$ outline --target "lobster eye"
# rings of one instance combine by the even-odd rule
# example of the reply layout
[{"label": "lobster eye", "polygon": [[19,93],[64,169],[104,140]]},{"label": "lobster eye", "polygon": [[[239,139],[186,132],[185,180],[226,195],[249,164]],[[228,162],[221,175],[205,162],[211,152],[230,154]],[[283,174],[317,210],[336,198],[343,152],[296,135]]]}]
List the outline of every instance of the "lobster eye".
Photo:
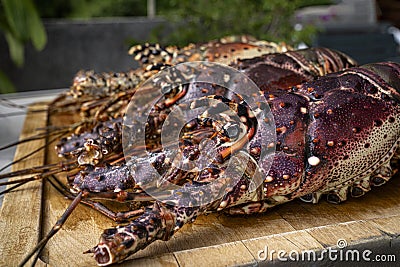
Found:
[{"label": "lobster eye", "polygon": [[171,93],[173,88],[171,88],[173,87],[169,85],[165,85],[161,87],[161,91],[164,95],[167,94]]},{"label": "lobster eye", "polygon": [[225,131],[228,137],[232,139],[236,139],[239,135],[240,129],[238,125],[238,124],[234,123],[236,124],[228,124],[225,128],[224,126],[225,130]]}]

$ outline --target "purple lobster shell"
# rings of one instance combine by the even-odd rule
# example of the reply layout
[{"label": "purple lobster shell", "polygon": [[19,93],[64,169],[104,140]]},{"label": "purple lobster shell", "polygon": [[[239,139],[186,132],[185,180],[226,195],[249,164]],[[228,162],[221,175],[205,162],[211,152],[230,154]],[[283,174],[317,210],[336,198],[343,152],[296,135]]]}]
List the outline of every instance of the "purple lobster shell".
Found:
[{"label": "purple lobster shell", "polygon": [[[346,200],[348,192],[355,197],[361,196],[370,189],[371,184],[377,186],[387,181],[394,173],[390,161],[398,153],[400,129],[400,109],[399,102],[400,66],[395,63],[376,63],[327,75],[311,82],[304,83],[282,94],[281,90],[267,92],[275,120],[277,132],[277,150],[272,167],[265,175],[264,187],[265,197],[284,202],[299,197],[308,202],[317,203],[322,194],[326,194],[328,202],[337,203]],[[255,204],[261,212],[276,204],[274,200],[252,204],[250,209],[255,212]],[[229,212],[233,214],[248,213],[248,208],[233,207]]]}]

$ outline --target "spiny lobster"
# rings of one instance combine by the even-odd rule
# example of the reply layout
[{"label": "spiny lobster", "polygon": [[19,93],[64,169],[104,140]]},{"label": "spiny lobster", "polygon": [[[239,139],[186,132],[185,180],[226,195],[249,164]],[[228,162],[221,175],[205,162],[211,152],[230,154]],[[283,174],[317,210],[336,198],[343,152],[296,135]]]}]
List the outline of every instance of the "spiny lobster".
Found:
[{"label": "spiny lobster", "polygon": [[[75,200],[54,228],[27,258],[42,248],[50,237],[55,234],[79,202],[89,205],[117,221],[130,223],[105,230],[98,245],[90,250],[100,267],[119,262],[156,240],[168,240],[184,225],[193,221],[202,213],[222,211],[232,214],[248,214],[265,212],[268,208],[299,198],[307,202],[317,203],[322,195],[327,195],[328,202],[339,203],[349,195],[358,197],[369,191],[372,186],[380,186],[393,176],[398,158],[400,111],[400,64],[385,62],[356,67],[354,60],[339,52],[322,48],[267,54],[264,42],[247,41],[247,43],[226,43],[212,42],[204,46],[193,45],[181,50],[148,45],[133,47],[130,52],[145,65],[134,74],[98,75],[80,73],[75,80],[72,90],[53,102],[56,107],[70,107],[83,111],[67,99],[71,96],[82,98],[84,123],[76,125],[74,134],[60,141],[56,148],[59,155],[68,159],[63,165],[64,169],[79,169],[67,178]],[[217,61],[228,50],[222,61],[250,78],[260,88],[256,96],[241,94],[245,90],[229,76],[222,75],[222,79],[239,88],[225,88],[219,84],[204,82],[203,78],[217,69],[214,75],[225,74],[221,65],[208,66],[206,62],[198,69],[190,68],[189,83],[174,87],[169,85],[182,80],[169,66],[182,62],[197,60]],[[207,108],[194,119],[184,122],[177,141],[171,146],[163,143],[163,127],[166,122],[178,126],[182,118],[176,110],[189,112],[205,103]],[[143,206],[124,213],[116,214],[89,198],[103,198],[124,202],[138,202]],[[162,190],[154,195],[145,190],[142,177],[146,177],[153,167],[161,178],[150,186]],[[134,95],[149,99],[152,104],[147,115],[142,107],[120,103],[129,100]],[[143,116],[147,119],[142,129],[145,139],[143,147],[132,145],[137,132],[133,132]],[[153,78],[149,84],[144,79],[155,76],[165,71],[170,79],[167,84]],[[152,102],[152,87],[162,87],[162,97]],[[43,177],[52,174],[57,167],[37,168]],[[111,86],[113,80],[129,76],[128,81],[116,86]],[[205,155],[209,157],[202,166],[192,164]],[[128,129],[125,139],[130,149],[124,155],[124,132]],[[213,200],[208,198],[222,191],[221,196]],[[238,177],[231,187],[227,186],[233,177]],[[264,116],[262,124],[256,119],[260,114]],[[111,91],[118,91],[113,96],[107,97]],[[257,100],[252,107],[251,96]],[[168,183],[177,186],[169,190]],[[137,90],[144,87],[141,95]]]}]

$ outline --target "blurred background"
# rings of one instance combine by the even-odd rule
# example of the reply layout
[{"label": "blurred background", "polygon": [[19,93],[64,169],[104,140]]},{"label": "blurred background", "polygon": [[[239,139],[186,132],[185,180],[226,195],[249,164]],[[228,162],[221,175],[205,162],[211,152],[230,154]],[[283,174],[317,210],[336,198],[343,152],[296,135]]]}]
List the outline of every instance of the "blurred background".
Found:
[{"label": "blurred background", "polygon": [[98,72],[107,71],[126,71],[137,66],[133,59],[126,54],[131,45],[146,42],[158,42],[164,45],[174,44],[182,46],[192,42],[203,42],[229,35],[248,34],[260,39],[287,43],[297,47],[323,46],[337,49],[353,56],[360,64],[386,60],[399,61],[400,1],[396,0],[255,0],[231,0],[227,1],[207,0],[200,1],[178,0],[162,1],[156,0],[0,0],[0,89],[2,93],[62,88],[69,87],[74,74],[81,69],[93,69]]}]

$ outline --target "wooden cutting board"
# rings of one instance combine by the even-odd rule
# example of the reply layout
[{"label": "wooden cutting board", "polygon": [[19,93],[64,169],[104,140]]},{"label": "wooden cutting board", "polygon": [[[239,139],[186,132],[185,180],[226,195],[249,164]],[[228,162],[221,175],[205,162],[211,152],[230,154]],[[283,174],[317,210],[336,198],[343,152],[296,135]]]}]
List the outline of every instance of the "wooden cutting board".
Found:
[{"label": "wooden cutting board", "polygon": [[[396,255],[398,264],[400,260],[400,177],[395,177],[386,184],[373,190],[361,198],[351,199],[339,205],[335,205],[322,201],[316,205],[295,201],[274,208],[265,214],[235,217],[217,213],[199,217],[193,224],[187,225],[182,229],[168,242],[158,241],[133,256],[120,266],[136,264],[145,266],[211,266],[262,265],[266,263],[281,264],[276,253],[264,260],[265,256],[262,251],[267,247],[269,252],[283,250],[288,254],[292,251],[301,252],[307,250],[312,250],[320,253],[325,249],[336,246],[339,240],[345,240],[349,248],[355,248],[361,251],[369,249],[376,253],[391,253]],[[43,234],[48,231],[71,202],[63,196],[45,181],[38,180],[24,185],[5,196],[0,213],[0,266],[16,266],[35,245]],[[83,205],[79,205],[62,228],[50,241],[40,256],[37,266],[96,266],[94,259],[83,252],[96,245],[103,229],[117,225],[97,212]],[[36,134],[38,128],[43,128],[51,122],[59,125],[70,123],[71,116],[67,115],[49,118],[45,111],[46,105],[40,103],[30,107],[21,135],[22,139]],[[48,150],[41,150],[28,158],[14,165],[14,170],[22,169],[52,162],[57,159],[53,150],[54,145],[50,144]],[[15,157],[17,159],[46,144],[44,139],[18,145]],[[323,261],[329,265],[329,260],[326,256]]]}]

